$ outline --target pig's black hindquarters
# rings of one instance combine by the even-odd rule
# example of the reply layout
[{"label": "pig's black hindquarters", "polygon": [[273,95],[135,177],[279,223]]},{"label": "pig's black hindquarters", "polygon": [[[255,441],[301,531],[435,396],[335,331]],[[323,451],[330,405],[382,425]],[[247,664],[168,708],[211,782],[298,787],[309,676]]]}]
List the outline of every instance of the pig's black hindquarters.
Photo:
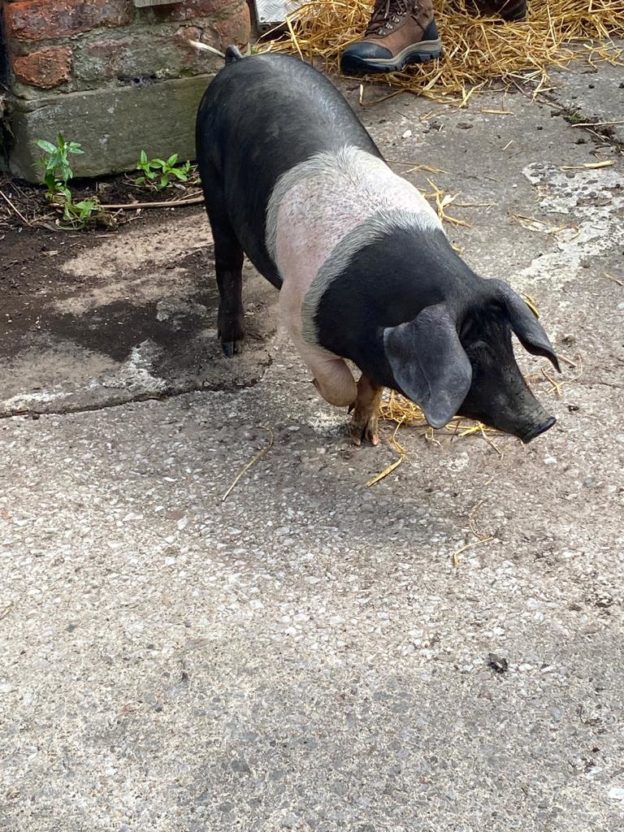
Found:
[{"label": "pig's black hindquarters", "polygon": [[223,237],[235,239],[258,271],[277,287],[281,287],[281,279],[265,245],[265,226],[267,206],[276,183],[282,174],[317,153],[337,150],[348,144],[380,157],[378,149],[345,100],[325,77],[308,65],[292,57],[279,55],[257,55],[229,63],[210,84],[200,104],[196,128],[197,157],[211,225],[216,224]]}]

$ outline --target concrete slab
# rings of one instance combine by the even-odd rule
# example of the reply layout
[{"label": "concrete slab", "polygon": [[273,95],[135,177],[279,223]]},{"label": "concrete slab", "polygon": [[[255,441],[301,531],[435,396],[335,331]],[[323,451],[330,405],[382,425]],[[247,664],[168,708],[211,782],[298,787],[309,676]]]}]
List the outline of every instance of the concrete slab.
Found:
[{"label": "concrete slab", "polygon": [[[426,190],[459,194],[446,210],[471,226],[448,226],[451,237],[483,274],[501,276],[535,297],[564,364],[560,388],[548,381],[541,360],[521,357],[536,392],[558,419],[557,426],[527,448],[510,438],[427,441],[420,429],[401,431],[408,456],[395,472],[372,489],[365,482],[395,458],[390,445],[354,450],[345,436],[346,415],[321,403],[287,342],[262,334],[274,357],[259,383],[240,390],[203,391],[82,413],[18,416],[0,421],[0,712],[0,823],[6,832],[202,832],[224,830],[323,832],[613,832],[624,828],[622,756],[624,628],[623,566],[624,444],[620,410],[624,383],[621,157],[534,101],[494,95],[476,97],[459,113],[406,96],[364,110],[364,118],[391,161]],[[200,269],[183,269],[192,244],[179,221],[172,234],[184,237],[172,250],[170,226],[135,232],[124,249],[94,248],[91,262],[74,250],[60,256],[67,281],[41,292],[40,342],[31,326],[32,379],[20,389],[32,395],[35,375],[47,391],[52,371],[41,369],[55,314],[72,314],[94,332],[97,315],[121,294],[156,317],[200,302],[214,321],[210,299],[196,299]],[[76,352],[76,405],[109,359],[118,371],[138,341],[108,336],[109,347]],[[165,375],[154,358],[141,352],[141,369],[170,383],[186,364]],[[208,247],[198,216],[184,220],[195,243]],[[148,260],[138,250],[152,238],[164,246]],[[83,329],[63,337],[79,351]],[[20,388],[4,363],[1,376]],[[224,501],[224,496],[245,465],[247,470]],[[606,169],[584,166],[612,160]]]}]

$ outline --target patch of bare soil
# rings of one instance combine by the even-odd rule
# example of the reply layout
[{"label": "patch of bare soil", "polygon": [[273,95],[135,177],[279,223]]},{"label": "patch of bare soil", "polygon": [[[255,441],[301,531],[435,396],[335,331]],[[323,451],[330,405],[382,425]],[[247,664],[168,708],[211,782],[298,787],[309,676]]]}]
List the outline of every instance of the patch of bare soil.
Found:
[{"label": "patch of bare soil", "polygon": [[[78,409],[153,395],[206,387],[218,388],[255,382],[270,359],[267,343],[274,330],[275,316],[265,314],[278,300],[275,290],[246,266],[245,297],[247,317],[247,342],[244,354],[230,361],[223,357],[216,333],[217,288],[213,270],[211,234],[202,204],[123,211],[116,226],[79,231],[61,231],[41,189],[5,180],[0,189],[10,201],[0,200],[0,374],[3,380],[0,413]],[[74,188],[76,199],[95,192],[128,203],[135,187],[124,177],[86,184],[84,192]]]}]

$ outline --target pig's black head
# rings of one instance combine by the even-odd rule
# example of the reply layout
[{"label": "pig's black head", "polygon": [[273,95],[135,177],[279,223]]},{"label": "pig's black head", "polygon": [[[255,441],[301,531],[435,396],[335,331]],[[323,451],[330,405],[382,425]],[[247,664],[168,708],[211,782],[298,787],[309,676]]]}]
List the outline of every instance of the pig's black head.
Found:
[{"label": "pig's black head", "polygon": [[413,320],[384,330],[384,345],[387,359],[399,390],[422,407],[428,422],[434,427],[442,427],[456,414],[475,419],[516,436],[526,443],[555,424],[555,419],[547,414],[529,390],[515,361],[511,336],[512,330],[529,353],[547,357],[559,371],[558,361],[547,335],[527,305],[507,284],[497,280],[482,281],[478,298],[465,305],[442,303],[427,307]]}]

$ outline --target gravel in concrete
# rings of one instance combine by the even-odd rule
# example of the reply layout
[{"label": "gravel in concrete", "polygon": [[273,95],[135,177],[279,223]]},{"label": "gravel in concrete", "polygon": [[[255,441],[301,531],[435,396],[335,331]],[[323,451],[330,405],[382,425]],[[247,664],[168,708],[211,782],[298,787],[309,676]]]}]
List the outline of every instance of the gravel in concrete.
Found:
[{"label": "gravel in concrete", "polygon": [[[524,355],[522,362],[538,396],[559,419],[555,428],[526,448],[511,437],[427,440],[419,429],[401,433],[408,456],[394,473],[370,489],[365,483],[396,456],[389,444],[356,450],[347,443],[345,414],[320,403],[305,371],[280,335],[268,344],[274,360],[257,384],[237,391],[206,391],[80,413],[18,416],[0,421],[0,657],[0,827],[8,832],[278,832],[618,832],[624,828],[623,615],[624,428],[622,422],[624,290],[622,282],[621,161],[612,148],[571,127],[545,104],[494,93],[475,97],[461,113],[403,96],[364,111],[367,122],[398,170],[425,163],[446,172],[408,172],[426,191],[428,178],[447,193],[461,193],[447,211],[471,225],[448,227],[467,259],[486,275],[503,277],[535,298],[558,350],[567,359],[557,388],[542,373],[547,364]],[[236,474],[273,441],[223,501]],[[587,170],[583,164],[611,160],[613,167]]]}]

